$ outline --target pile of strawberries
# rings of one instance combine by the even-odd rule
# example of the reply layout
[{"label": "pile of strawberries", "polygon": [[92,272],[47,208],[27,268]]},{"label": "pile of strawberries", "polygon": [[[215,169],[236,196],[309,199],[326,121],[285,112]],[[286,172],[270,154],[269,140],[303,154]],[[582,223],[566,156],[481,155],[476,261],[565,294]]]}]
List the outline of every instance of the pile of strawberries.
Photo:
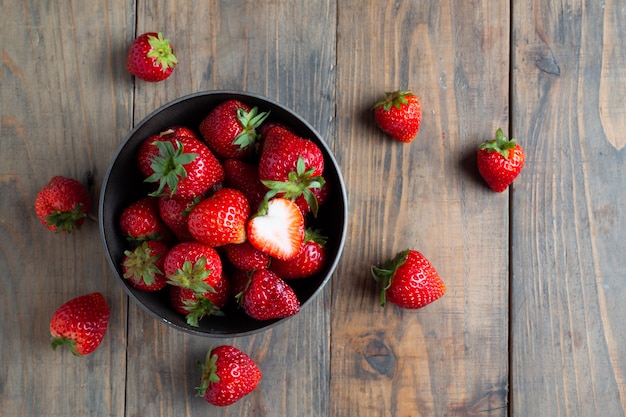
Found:
[{"label": "pile of strawberries", "polygon": [[167,291],[173,308],[185,316],[189,325],[198,326],[202,317],[220,315],[228,303],[237,303],[252,319],[265,320],[289,317],[299,312],[300,302],[288,281],[310,277],[322,270],[327,259],[324,235],[310,226],[330,194],[330,185],[324,180],[324,156],[318,145],[309,139],[298,136],[287,125],[267,121],[268,114],[235,99],[222,102],[208,112],[197,128],[189,126],[172,126],[145,139],[139,147],[136,162],[145,182],[151,185],[151,191],[124,208],[119,219],[120,229],[129,243],[122,262],[123,275],[133,287],[145,291]]}]

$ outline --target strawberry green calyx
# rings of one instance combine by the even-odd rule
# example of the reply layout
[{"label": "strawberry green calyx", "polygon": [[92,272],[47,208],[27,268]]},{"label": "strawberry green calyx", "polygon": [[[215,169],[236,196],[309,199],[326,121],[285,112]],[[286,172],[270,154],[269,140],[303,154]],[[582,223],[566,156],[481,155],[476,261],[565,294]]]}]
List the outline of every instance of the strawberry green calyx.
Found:
[{"label": "strawberry green calyx", "polygon": [[202,397],[204,396],[210,384],[219,382],[221,380],[217,374],[217,366],[218,354],[211,354],[212,351],[208,351],[205,362],[199,362],[198,365],[202,373],[201,382],[200,386],[196,387],[197,396]]},{"label": "strawberry green calyx", "polygon": [[141,277],[141,280],[149,286],[155,283],[155,275],[162,274],[156,263],[160,256],[159,254],[154,253],[146,240],[143,243],[132,251],[127,250],[123,252],[127,257],[124,261],[123,266],[127,268],[126,272],[122,276],[127,279],[133,277]]},{"label": "strawberry green calyx", "polygon": [[494,140],[486,141],[480,145],[479,149],[484,149],[490,152],[497,152],[501,155],[506,159],[508,159],[509,150],[512,150],[516,145],[516,139],[508,139],[504,136],[501,127],[496,132],[496,136]]},{"label": "strawberry green calyx", "polygon": [[314,242],[323,247],[326,245],[327,241],[327,237],[321,234],[321,232],[319,229],[315,229],[307,228],[305,231],[305,236],[304,241],[307,242]]},{"label": "strawberry green calyx", "polygon": [[162,33],[159,31],[157,37],[149,36],[148,40],[151,50],[147,53],[147,57],[154,59],[163,72],[167,71],[168,68],[174,68],[178,61],[173,52],[173,50],[169,40],[164,38]]},{"label": "strawberry green calyx", "polygon": [[54,351],[57,347],[64,346],[68,348],[74,356],[82,356],[77,350],[77,344],[75,340],[65,337],[59,336],[61,337],[53,337],[51,341],[51,346]]},{"label": "strawberry green calyx", "polygon": [[261,114],[256,106],[249,111],[247,111],[241,107],[237,109],[237,118],[243,129],[243,130],[235,139],[232,144],[238,146],[240,151],[245,149],[254,150],[254,145],[258,139],[259,135],[256,130],[267,118],[269,116],[269,112],[261,112]]},{"label": "strawberry green calyx", "polygon": [[188,324],[193,327],[199,327],[199,320],[206,316],[224,316],[224,313],[210,300],[198,294],[196,301],[186,300],[183,307],[188,313],[185,317]]},{"label": "strawberry green calyx", "polygon": [[81,223],[79,220],[83,219],[87,217],[87,213],[84,212],[84,207],[82,203],[78,203],[71,211],[54,211],[44,218],[49,225],[56,227],[56,233],[62,232],[70,233],[75,230],[80,229]]},{"label": "strawberry green calyx", "polygon": [[410,251],[409,249],[399,252],[394,258],[385,262],[381,267],[373,266],[371,268],[371,274],[376,282],[382,285],[380,297],[382,306],[386,305],[386,292],[390,287],[395,273],[406,261]]},{"label": "strawberry green calyx", "polygon": [[392,92],[386,92],[384,98],[376,103],[372,108],[382,107],[386,111],[390,110],[392,106],[399,109],[404,105],[408,104],[406,97],[415,96],[412,92],[408,90],[399,90]]},{"label": "strawberry green calyx", "polygon": [[322,188],[326,182],[322,176],[314,176],[315,168],[306,169],[306,164],[304,158],[300,156],[297,161],[296,166],[296,170],[289,172],[287,181],[282,181],[264,180],[260,181],[270,190],[266,194],[261,206],[266,206],[269,200],[279,194],[285,199],[295,200],[302,195],[305,199],[315,217],[317,217],[319,207],[319,203],[316,197],[312,191],[315,188]]},{"label": "strawberry green calyx", "polygon": [[192,153],[184,153],[183,144],[176,140],[176,150],[170,141],[155,141],[154,144],[159,149],[159,155],[155,156],[152,161],[151,168],[155,172],[144,180],[146,182],[160,183],[158,189],[149,195],[155,197],[163,195],[166,185],[169,189],[171,195],[175,194],[179,181],[187,176],[184,166],[194,160],[199,155]]},{"label": "strawberry green calyx", "polygon": [[185,260],[181,269],[176,270],[174,274],[168,276],[168,284],[192,290],[197,293],[209,292],[216,293],[215,289],[210,285],[204,281],[212,272],[212,270],[206,269],[207,257],[202,256],[194,264],[189,260]]}]

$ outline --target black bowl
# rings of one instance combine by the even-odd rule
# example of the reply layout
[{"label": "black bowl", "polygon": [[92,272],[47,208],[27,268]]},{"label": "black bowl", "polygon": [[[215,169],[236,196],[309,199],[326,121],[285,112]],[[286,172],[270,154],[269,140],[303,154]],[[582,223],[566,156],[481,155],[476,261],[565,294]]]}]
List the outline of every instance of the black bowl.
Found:
[{"label": "black bowl", "polygon": [[128,244],[119,227],[119,216],[126,206],[144,196],[149,192],[136,165],[136,153],[143,140],[174,125],[182,125],[197,130],[202,119],[218,104],[229,99],[237,99],[252,107],[258,107],[260,111],[271,111],[268,120],[286,124],[299,136],[312,140],[319,146],[325,157],[325,179],[331,186],[331,197],[320,209],[314,226],[322,230],[327,237],[328,261],[323,271],[313,277],[289,281],[304,308],[320,291],[330,279],[339,261],[345,240],[347,228],[347,199],[345,187],[339,167],[332,153],[319,134],[304,119],[279,103],[255,94],[233,91],[209,91],[192,94],[167,103],[140,122],[122,142],[111,161],[103,181],[99,204],[99,228],[108,261],[116,278],[133,301],[155,318],[177,329],[196,335],[218,337],[228,337],[248,335],[272,327],[286,319],[261,321],[250,318],[232,302],[225,308],[223,317],[212,316],[201,319],[198,328],[186,324],[185,317],[172,308],[165,290],[154,293],[141,291],[134,288],[122,277],[121,262]]}]

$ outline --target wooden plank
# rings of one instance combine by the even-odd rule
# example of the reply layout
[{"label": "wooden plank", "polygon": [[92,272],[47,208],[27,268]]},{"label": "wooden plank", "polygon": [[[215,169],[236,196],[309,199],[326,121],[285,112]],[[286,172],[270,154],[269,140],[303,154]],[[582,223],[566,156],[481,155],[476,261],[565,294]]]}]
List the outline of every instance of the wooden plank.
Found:
[{"label": "wooden plank", "polygon": [[[100,183],[108,164],[107,155],[111,155],[123,133],[129,129],[129,85],[118,80],[123,76],[123,62],[113,52],[132,19],[124,2],[88,2],[75,9],[69,2],[3,2],[0,20],[3,42],[0,66],[0,120],[2,165],[0,169],[0,269],[3,273],[0,309],[0,364],[0,416],[116,416],[124,414],[125,340],[126,309],[119,287],[108,278],[109,268],[104,257],[96,221],[90,221],[79,231],[69,236],[50,233],[37,220],[33,206],[36,193],[55,175],[69,176],[90,185],[95,218]],[[49,321],[56,308],[69,299],[93,291],[101,291],[111,305],[111,324],[102,345],[88,357],[76,358],[66,349],[54,351],[50,348]]]},{"label": "wooden plank", "polygon": [[[159,85],[136,82],[135,122],[169,100],[194,92],[215,89],[244,90],[264,95],[292,108],[313,125],[332,146],[334,139],[334,117],[335,6],[333,1],[298,0],[291,2],[217,2],[189,1],[176,4],[164,1],[144,1],[138,3],[137,33],[161,29],[174,44],[180,63],[171,78]],[[326,416],[329,405],[329,302],[330,286],[324,293],[288,322],[268,332],[236,339],[205,338],[181,334],[157,322],[134,306],[130,307],[129,326],[127,415],[169,416],[210,414],[216,416],[266,415]],[[195,397],[194,388],[201,379],[196,362],[203,359],[209,349],[219,344],[234,344],[257,361],[264,375],[260,385],[254,393],[232,406],[222,408],[214,407]]]},{"label": "wooden plank", "polygon": [[[346,179],[350,201],[350,231],[343,261],[333,282],[331,416],[507,416],[508,358],[508,194],[497,195],[489,190],[476,175],[475,149],[482,140],[492,137],[497,127],[508,127],[508,1],[453,2],[346,0],[339,2],[337,90],[338,127],[336,151]],[[419,311],[402,310],[390,305],[383,309],[378,305],[378,293],[369,273],[369,265],[379,263],[408,247],[419,250],[432,261],[449,288],[445,297]],[[376,128],[371,107],[385,90],[412,89],[423,102],[423,124],[415,141],[409,144],[395,143]]]},{"label": "wooden plank", "polygon": [[626,274],[626,265],[623,261],[623,236],[626,231],[624,171],[623,132],[626,127],[624,69],[626,50],[622,47],[624,2],[610,1],[595,3],[574,1],[556,2],[514,2],[513,41],[513,131],[527,149],[528,160],[522,180],[515,186],[513,223],[512,344],[512,409],[515,415],[586,416],[597,415],[624,416],[626,406],[626,334],[623,278]]}]

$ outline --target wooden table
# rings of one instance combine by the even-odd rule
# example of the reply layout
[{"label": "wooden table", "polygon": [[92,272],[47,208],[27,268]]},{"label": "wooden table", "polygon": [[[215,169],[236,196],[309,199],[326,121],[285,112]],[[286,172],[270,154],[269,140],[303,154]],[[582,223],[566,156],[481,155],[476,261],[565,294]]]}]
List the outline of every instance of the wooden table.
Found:
[{"label": "wooden table", "polygon": [[[624,236],[626,232],[626,94],[625,1],[399,1],[352,0],[180,1],[41,1],[1,2],[0,125],[0,266],[2,281],[0,309],[0,416],[290,416],[307,417],[530,416],[624,416],[626,412],[626,270]],[[238,339],[209,339],[183,334],[157,321],[128,300],[106,262],[96,222],[69,236],[49,233],[37,222],[32,205],[37,191],[54,175],[71,176],[89,185],[96,202],[110,158],[133,125],[162,104],[189,93],[215,89],[237,89],[262,94],[296,110],[320,132],[334,152],[343,171],[349,198],[349,230],[342,260],[325,292],[293,319],[270,331]],[[369,267],[408,247],[422,251],[433,263],[449,287],[444,298],[417,312],[379,306]],[[252,355],[265,375],[257,391],[231,407],[216,408],[193,395],[200,376],[196,364],[217,343],[230,343]],[[67,299],[92,291],[103,292],[113,309],[108,332],[99,350],[82,359],[49,347],[48,323],[53,311]],[[512,188],[501,194],[490,191],[478,176],[474,160],[477,145],[500,128],[518,139],[527,151],[527,164]],[[387,89],[410,88],[422,98],[424,122],[415,142],[397,144],[380,132],[373,121],[371,106]],[[159,29],[174,43],[180,63],[170,80],[154,84],[134,80],[124,68],[126,50],[136,34]]]}]

